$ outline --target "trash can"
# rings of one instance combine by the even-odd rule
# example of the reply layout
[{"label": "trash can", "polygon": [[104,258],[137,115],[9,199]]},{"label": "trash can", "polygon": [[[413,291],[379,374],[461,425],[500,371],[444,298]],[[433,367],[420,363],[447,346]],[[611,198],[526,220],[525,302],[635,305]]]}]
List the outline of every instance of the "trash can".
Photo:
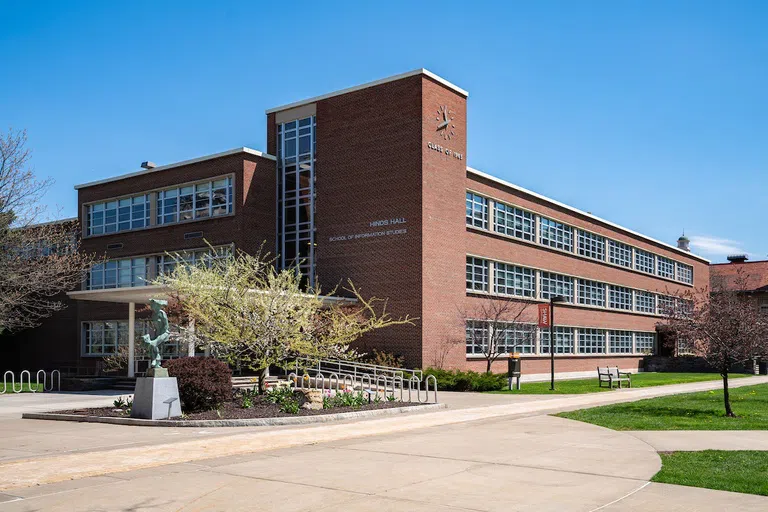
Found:
[{"label": "trash can", "polygon": [[768,361],[764,360],[760,360],[758,363],[758,370],[760,375],[768,375]]},{"label": "trash can", "polygon": [[[512,390],[516,387],[518,391],[520,388],[521,364],[521,359],[519,353],[511,353],[508,358],[508,381],[509,389]],[[513,381],[516,384],[513,388]]]}]

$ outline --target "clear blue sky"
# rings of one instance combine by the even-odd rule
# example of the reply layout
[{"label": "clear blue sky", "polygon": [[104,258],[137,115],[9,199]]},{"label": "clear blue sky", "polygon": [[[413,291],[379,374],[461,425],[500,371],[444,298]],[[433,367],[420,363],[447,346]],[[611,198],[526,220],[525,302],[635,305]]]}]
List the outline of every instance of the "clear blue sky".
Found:
[{"label": "clear blue sky", "polygon": [[674,242],[684,228],[697,253],[721,262],[728,252],[744,251],[761,260],[768,254],[768,1],[450,2],[197,2],[46,2],[0,0],[0,128],[27,128],[36,173],[56,179],[45,201],[62,216],[76,215],[74,184],[135,170],[143,159],[163,164],[244,145],[264,150],[266,108],[418,68],[427,68],[470,92],[467,162],[474,167],[664,241]]}]

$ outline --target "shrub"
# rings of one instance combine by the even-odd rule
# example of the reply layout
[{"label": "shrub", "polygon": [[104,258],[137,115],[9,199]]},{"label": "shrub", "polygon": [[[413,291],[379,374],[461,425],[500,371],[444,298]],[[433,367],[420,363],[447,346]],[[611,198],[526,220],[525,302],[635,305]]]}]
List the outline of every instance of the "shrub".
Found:
[{"label": "shrub", "polygon": [[389,367],[400,368],[404,365],[404,357],[400,355],[385,351],[380,351],[374,348],[371,353],[367,354],[363,357],[363,362],[376,365]]},{"label": "shrub", "polygon": [[439,390],[448,391],[472,391],[477,392],[499,390],[505,389],[507,385],[507,379],[506,374],[494,374],[480,373],[472,371],[445,370],[433,368],[429,368],[424,371],[424,379],[429,375],[434,375],[437,381]]},{"label": "shrub", "polygon": [[167,361],[164,363],[171,377],[177,377],[182,410],[187,413],[217,409],[223,403],[232,397],[232,390],[231,371],[226,364],[214,358],[208,357],[185,357]]},{"label": "shrub", "polygon": [[328,394],[323,397],[323,408],[328,409],[336,407],[347,407],[358,408],[368,403],[367,393],[360,391],[355,392],[349,389],[338,392],[334,395]]}]

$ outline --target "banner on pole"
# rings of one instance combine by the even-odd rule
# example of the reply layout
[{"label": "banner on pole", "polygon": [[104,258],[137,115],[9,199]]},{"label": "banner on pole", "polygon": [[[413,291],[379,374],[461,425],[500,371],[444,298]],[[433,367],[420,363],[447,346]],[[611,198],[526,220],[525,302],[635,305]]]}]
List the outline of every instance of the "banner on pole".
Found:
[{"label": "banner on pole", "polygon": [[550,304],[538,304],[538,327],[542,328],[543,327],[550,327]]}]

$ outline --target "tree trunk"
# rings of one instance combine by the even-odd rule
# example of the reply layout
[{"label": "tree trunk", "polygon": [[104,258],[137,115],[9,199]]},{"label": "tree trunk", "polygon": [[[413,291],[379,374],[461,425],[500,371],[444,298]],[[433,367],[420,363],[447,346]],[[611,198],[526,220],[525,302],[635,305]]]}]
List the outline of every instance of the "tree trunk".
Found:
[{"label": "tree trunk", "polygon": [[486,373],[490,374],[491,372],[491,364],[492,362],[490,358],[487,359],[487,364]]},{"label": "tree trunk", "polygon": [[264,387],[265,379],[268,368],[263,368],[265,369],[261,369],[258,373],[258,394],[263,394],[264,392]]},{"label": "tree trunk", "polygon": [[728,373],[724,371],[721,375],[723,379],[724,401],[725,411],[726,417],[736,417],[731,408],[730,400],[729,396],[728,379]]}]

